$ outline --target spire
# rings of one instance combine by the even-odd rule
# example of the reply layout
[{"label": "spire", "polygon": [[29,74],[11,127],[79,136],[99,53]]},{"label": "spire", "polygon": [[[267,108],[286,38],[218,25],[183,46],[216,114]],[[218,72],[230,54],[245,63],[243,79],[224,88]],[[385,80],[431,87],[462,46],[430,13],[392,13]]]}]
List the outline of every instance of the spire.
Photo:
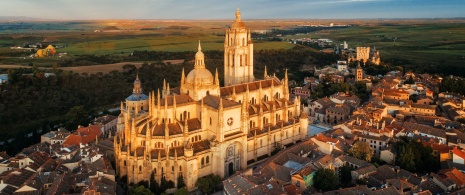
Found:
[{"label": "spire", "polygon": [[123,111],[124,110],[124,106],[122,101],[121,100],[120,111]]},{"label": "spire", "polygon": [[134,82],[133,95],[134,93],[134,95],[139,97],[142,92],[141,85],[141,83],[139,79],[138,72],[136,74],[136,78]]},{"label": "spire", "polygon": [[200,41],[199,39],[198,51],[195,56],[195,61],[194,68],[196,69],[201,68],[205,68],[204,58],[204,54],[201,49],[201,46]]},{"label": "spire", "polygon": [[163,79],[163,87],[162,91],[165,91],[166,89],[166,81],[167,80]]},{"label": "spire", "polygon": [[265,80],[268,76],[267,72],[267,68],[265,64],[264,73],[263,79],[264,78]]},{"label": "spire", "polygon": [[360,60],[358,63],[357,69],[361,69]]},{"label": "spire", "polygon": [[182,68],[181,82],[181,84],[184,84],[185,82],[185,75],[184,68]]},{"label": "spire", "polygon": [[236,12],[235,16],[236,14],[236,19],[235,20],[236,22],[240,22],[241,20],[241,15],[239,7],[237,7]]},{"label": "spire", "polygon": [[215,84],[218,85],[219,85],[219,78],[218,74],[218,70],[216,67],[215,78]]}]

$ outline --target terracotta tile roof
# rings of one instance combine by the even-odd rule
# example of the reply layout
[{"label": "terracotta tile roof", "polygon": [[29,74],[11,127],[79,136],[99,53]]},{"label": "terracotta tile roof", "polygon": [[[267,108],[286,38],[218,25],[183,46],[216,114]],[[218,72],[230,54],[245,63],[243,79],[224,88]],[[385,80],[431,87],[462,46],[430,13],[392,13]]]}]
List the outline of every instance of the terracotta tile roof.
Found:
[{"label": "terracotta tile roof", "polygon": [[112,122],[112,121],[117,119],[117,117],[112,115],[104,115],[106,116],[102,116],[94,119],[93,122],[94,126],[96,124],[100,124],[104,125],[110,123],[108,122]]},{"label": "terracotta tile roof", "polygon": [[408,131],[413,131],[417,130],[417,131],[425,134],[432,135],[437,137],[446,138],[446,133],[444,130],[440,129],[425,125],[418,124],[410,122],[404,122],[402,125],[402,127]]},{"label": "terracotta tile roof", "polygon": [[102,134],[102,129],[101,131],[102,126],[100,125],[90,125],[87,127],[81,127],[76,130],[76,132],[82,135],[88,135],[93,134],[99,136]]},{"label": "terracotta tile roof", "polygon": [[166,153],[164,149],[155,149],[151,150],[151,158],[153,159],[157,159],[160,152],[160,157],[162,158],[166,157]]},{"label": "terracotta tile roof", "polygon": [[284,186],[283,187],[284,191],[289,195],[297,195],[302,194],[301,190],[296,186],[293,184],[289,184]]},{"label": "terracotta tile roof", "polygon": [[[211,95],[208,95],[203,98],[204,104],[215,109],[219,109],[220,97]],[[225,108],[236,106],[240,106],[241,104],[237,102],[225,99],[222,99],[222,104],[224,109]]]},{"label": "terracotta tile roof", "polygon": [[63,142],[63,146],[67,147],[68,146],[79,146],[80,144],[84,144],[84,145],[89,143],[93,141],[97,138],[97,135],[92,133],[90,133],[86,135],[71,134],[73,135],[68,136],[64,143]]},{"label": "terracotta tile roof", "polygon": [[194,119],[189,119],[187,120],[188,128],[189,131],[193,131],[201,129],[201,121],[197,118],[192,118]]},{"label": "terracotta tile roof", "polygon": [[[168,123],[169,135],[178,135],[183,133],[183,131],[181,127],[178,123],[170,123],[169,125]],[[155,128],[152,131],[152,136],[165,136],[165,124],[159,124],[153,127]]]},{"label": "terracotta tile roof", "polygon": [[8,185],[0,191],[0,195],[1,193],[2,195],[5,194],[5,195],[12,194],[18,189],[10,185]]},{"label": "terracotta tile roof", "polygon": [[176,151],[177,157],[185,156],[184,155],[184,147],[180,146],[182,147],[170,148],[169,151],[169,155],[170,157],[174,157],[175,155],[175,149]]},{"label": "terracotta tile roof", "polygon": [[234,195],[245,194],[243,193],[249,189],[250,189],[256,185],[256,184],[246,178],[241,175],[236,175],[234,176],[224,180],[223,183],[224,188],[223,188],[226,192],[226,194]]},{"label": "terracotta tile roof", "polygon": [[303,168],[296,172],[296,174],[298,174],[302,176],[307,176],[316,171],[315,169],[310,166],[304,166]]},{"label": "terracotta tile roof", "polygon": [[172,95],[164,98],[160,100],[160,102],[161,106],[165,106],[165,98],[169,106],[173,106],[174,102],[174,98],[176,98],[176,104],[178,105],[193,102],[195,102],[189,95],[185,94],[181,95]]},{"label": "terracotta tile roof", "polygon": [[434,151],[439,151],[441,153],[449,153],[450,150],[452,150],[452,147],[449,146],[444,144],[431,143],[427,142],[423,142],[423,144],[426,148],[426,146],[430,146]]},{"label": "terracotta tile roof", "polygon": [[222,97],[229,96],[233,94],[233,88],[235,88],[235,93],[242,93],[246,92],[247,88],[247,84],[249,87],[249,91],[251,91],[258,90],[261,82],[262,89],[270,88],[273,82],[274,86],[274,87],[278,87],[283,84],[276,78],[271,78],[269,79],[263,80],[247,83],[237,85],[222,87],[220,89],[220,93]]},{"label": "terracotta tile roof", "polygon": [[200,141],[193,143],[194,154],[197,153],[207,150],[211,149],[210,148],[210,144],[209,140],[204,140]]},{"label": "terracotta tile roof", "polygon": [[317,139],[319,141],[326,142],[337,143],[338,141],[337,139],[333,138],[327,137],[324,135],[320,133],[321,134],[319,134],[314,138]]},{"label": "terracotta tile roof", "polygon": [[463,159],[465,159],[465,153],[461,150],[457,149],[459,148],[455,148],[451,151],[453,151],[453,153]]},{"label": "terracotta tile roof", "polygon": [[18,187],[22,186],[25,182],[26,181],[32,177],[32,176],[36,173],[25,169],[20,169],[9,173],[3,180],[4,183],[9,184],[13,186]]},{"label": "terracotta tile roof", "polygon": [[376,167],[372,165],[370,165],[368,166],[359,168],[359,169],[354,170],[354,172],[358,173],[358,175],[363,175],[373,173],[377,171]]}]

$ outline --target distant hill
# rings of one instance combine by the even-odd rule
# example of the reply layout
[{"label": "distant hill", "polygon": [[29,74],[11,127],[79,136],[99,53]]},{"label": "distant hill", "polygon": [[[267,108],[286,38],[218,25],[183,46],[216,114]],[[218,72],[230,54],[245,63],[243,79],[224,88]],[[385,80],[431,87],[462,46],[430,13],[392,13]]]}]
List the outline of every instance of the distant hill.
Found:
[{"label": "distant hill", "polygon": [[43,20],[45,19],[35,18],[23,16],[0,16],[0,20],[13,20],[28,21],[32,21]]},{"label": "distant hill", "polygon": [[122,30],[120,29],[115,26],[106,26],[108,27],[104,27],[102,30],[106,31],[117,30]]}]

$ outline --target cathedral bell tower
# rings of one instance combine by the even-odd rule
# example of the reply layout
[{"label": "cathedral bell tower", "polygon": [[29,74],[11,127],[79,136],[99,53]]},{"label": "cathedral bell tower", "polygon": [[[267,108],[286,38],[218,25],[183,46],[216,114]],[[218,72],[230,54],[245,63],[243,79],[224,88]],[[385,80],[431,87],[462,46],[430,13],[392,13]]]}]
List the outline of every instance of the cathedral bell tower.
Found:
[{"label": "cathedral bell tower", "polygon": [[241,14],[239,8],[237,8],[236,13],[236,17],[234,22],[229,29],[226,30],[226,35],[224,45],[224,85],[227,86],[250,82],[254,81],[253,68],[253,44],[251,38],[250,30],[248,30],[244,24],[241,19]]}]

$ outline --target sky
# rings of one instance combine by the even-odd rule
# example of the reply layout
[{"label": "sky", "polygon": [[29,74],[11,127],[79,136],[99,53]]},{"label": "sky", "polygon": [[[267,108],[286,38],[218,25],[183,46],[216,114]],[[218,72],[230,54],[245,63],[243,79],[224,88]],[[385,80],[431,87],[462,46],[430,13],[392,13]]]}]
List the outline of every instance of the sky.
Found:
[{"label": "sky", "polygon": [[366,18],[438,18],[465,17],[465,0],[0,0],[0,16],[23,16],[44,19],[73,20],[112,19],[229,19],[234,18],[234,13],[237,6],[241,9],[243,19],[294,19],[298,18],[309,19],[343,19]]}]

